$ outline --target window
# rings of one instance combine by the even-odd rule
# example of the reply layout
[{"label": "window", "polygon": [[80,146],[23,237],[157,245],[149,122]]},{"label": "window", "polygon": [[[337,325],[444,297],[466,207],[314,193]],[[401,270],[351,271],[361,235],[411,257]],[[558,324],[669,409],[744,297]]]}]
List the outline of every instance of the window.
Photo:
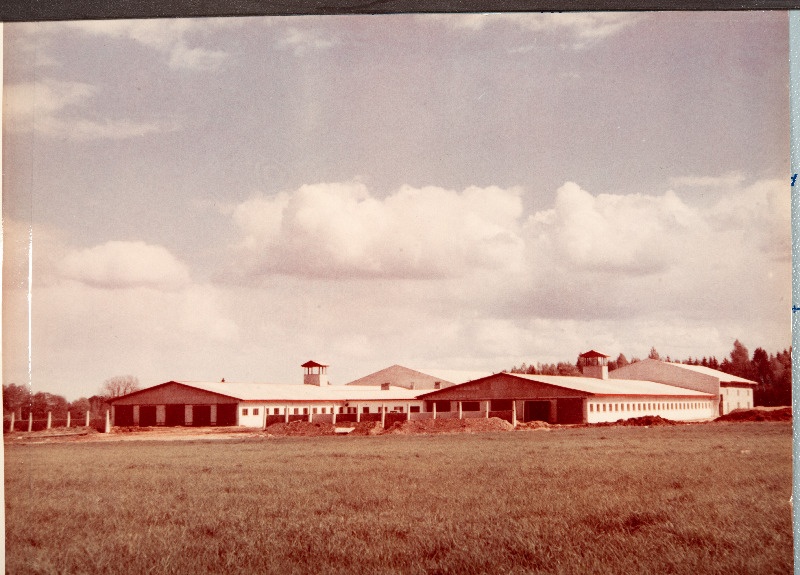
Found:
[{"label": "window", "polygon": [[594,405],[590,403],[589,406],[589,411],[592,412],[594,411]]},{"label": "window", "polygon": [[399,413],[403,413],[404,411],[404,410],[403,406],[394,406],[393,411]]},{"label": "window", "polygon": [[274,408],[273,410],[273,414],[275,415],[279,415],[279,410],[280,412],[279,408]]},{"label": "window", "polygon": [[312,409],[312,414],[317,414],[317,408],[315,407],[313,408]]},{"label": "window", "polygon": [[255,416],[259,415],[259,410],[258,408],[254,408],[253,411],[253,415]]},{"label": "window", "polygon": [[326,414],[327,412],[327,408],[323,407],[322,409],[321,407],[321,412],[322,414]]},{"label": "window", "polygon": [[304,415],[308,415],[308,408],[303,408],[303,413]]},{"label": "window", "polygon": [[362,411],[363,413],[368,414],[369,412],[369,408],[368,406],[364,406]]},{"label": "window", "polygon": [[242,416],[247,416],[248,414],[248,410],[247,408],[243,408],[242,411]]},{"label": "window", "polygon": [[476,401],[463,401],[462,404],[462,411],[480,411],[480,402]]},{"label": "window", "polygon": [[614,404],[614,411],[619,411],[619,404]]},{"label": "window", "polygon": [[410,412],[413,413],[419,413],[420,411],[420,406],[410,406]]},{"label": "window", "polygon": [[293,413],[296,415],[300,414],[299,413],[299,408],[294,408]]},{"label": "window", "polygon": [[602,404],[602,411],[604,411],[605,413],[606,409],[606,404]]}]

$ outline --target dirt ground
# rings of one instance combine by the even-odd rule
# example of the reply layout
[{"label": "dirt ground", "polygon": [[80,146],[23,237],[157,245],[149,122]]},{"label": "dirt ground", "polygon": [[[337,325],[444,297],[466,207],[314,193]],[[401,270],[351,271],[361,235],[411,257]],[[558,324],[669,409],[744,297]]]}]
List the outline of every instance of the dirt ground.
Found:
[{"label": "dirt ground", "polygon": [[[265,430],[243,427],[169,427],[147,428],[132,427],[114,428],[108,435],[87,427],[57,428],[33,432],[4,433],[5,444],[15,444],[121,441],[174,441],[215,440],[284,437],[315,437],[342,434],[364,436],[387,434],[404,435],[418,434],[469,433],[511,431],[515,428],[507,421],[497,418],[461,419],[411,420],[396,423],[386,430],[382,429],[379,422],[362,422],[351,426],[352,430],[326,423],[298,421],[271,425]],[[694,425],[721,422],[792,421],[791,407],[766,408],[758,407],[750,410],[736,410],[712,421],[690,423],[673,421],[657,416],[646,416],[607,423],[570,425],[549,424],[541,421],[518,423],[516,431],[542,430],[548,431],[560,428],[575,427]]]}]

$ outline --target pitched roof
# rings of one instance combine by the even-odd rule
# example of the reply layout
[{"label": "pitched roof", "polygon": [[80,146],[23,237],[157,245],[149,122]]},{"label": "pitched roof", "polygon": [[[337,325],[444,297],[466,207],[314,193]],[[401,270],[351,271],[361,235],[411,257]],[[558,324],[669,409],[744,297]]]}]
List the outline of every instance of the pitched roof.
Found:
[{"label": "pitched roof", "polygon": [[375,386],[388,383],[409,389],[413,383],[415,389],[434,389],[434,384],[438,382],[445,387],[491,375],[490,371],[467,371],[432,369],[414,369],[399,365],[393,365],[345,384],[349,386]]},{"label": "pitched roof", "polygon": [[373,387],[350,387],[339,385],[320,386],[295,384],[237,383],[178,381],[177,383],[203,390],[226,395],[244,401],[363,401],[379,400],[394,401],[415,399],[420,392],[399,387],[393,386],[386,390]]},{"label": "pitched roof", "polygon": [[721,382],[732,383],[743,383],[757,385],[758,382],[733,375],[729,374],[725,372],[704,366],[698,365],[693,365],[671,362],[664,362],[678,367],[718,378]]},{"label": "pitched roof", "polygon": [[579,357],[583,357],[587,358],[594,357],[604,357],[606,358],[611,357],[595,350],[590,350],[586,352],[579,355]]},{"label": "pitched roof", "polygon": [[[528,374],[504,373],[504,375],[532,382],[537,382],[599,396],[683,396],[700,397],[714,397],[710,394],[651,381],[602,379],[589,377],[567,376],[555,376]],[[474,381],[425,394],[421,398],[433,395],[442,391],[451,391],[462,385],[477,383]]]}]

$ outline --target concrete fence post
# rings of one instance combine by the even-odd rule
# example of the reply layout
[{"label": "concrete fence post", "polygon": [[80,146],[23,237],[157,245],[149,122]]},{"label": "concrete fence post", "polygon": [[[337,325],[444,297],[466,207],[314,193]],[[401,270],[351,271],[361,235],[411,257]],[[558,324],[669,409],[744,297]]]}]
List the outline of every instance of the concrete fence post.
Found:
[{"label": "concrete fence post", "polygon": [[360,419],[361,413],[359,404],[356,404],[356,422],[359,423],[360,421]]},{"label": "concrete fence post", "polygon": [[462,402],[460,401],[457,402],[458,406],[458,418],[459,420],[463,419],[463,417]]},{"label": "concrete fence post", "polygon": [[66,427],[69,428],[71,423],[71,414],[68,410],[67,415]]},{"label": "concrete fence post", "polygon": [[12,412],[11,417],[9,429],[9,432],[13,432],[14,430],[15,416],[15,412]]},{"label": "concrete fence post", "polygon": [[406,420],[410,420],[411,418],[411,406],[409,402],[407,405],[406,403]]},{"label": "concrete fence post", "polygon": [[385,429],[385,423],[386,409],[385,405],[381,405],[381,427]]},{"label": "concrete fence post", "polygon": [[285,417],[284,416],[285,423],[289,424],[289,407],[287,404],[284,409],[284,413]]},{"label": "concrete fence post", "polygon": [[29,412],[28,425],[28,432],[30,432],[32,431],[32,427],[33,419],[32,411]]},{"label": "concrete fence post", "polygon": [[487,418],[487,420],[490,416],[490,401],[488,400],[486,401],[485,418]]},{"label": "concrete fence post", "polygon": [[313,418],[312,414],[313,408],[309,407],[308,410],[308,421],[310,424],[313,420]]},{"label": "concrete fence post", "polygon": [[336,408],[334,405],[331,409],[332,413],[332,425],[335,426],[336,424]]},{"label": "concrete fence post", "polygon": [[47,422],[46,429],[51,429],[52,421],[52,412],[48,411],[47,416]]},{"label": "concrete fence post", "polygon": [[87,410],[85,418],[85,427],[89,427],[90,425],[90,412],[91,411]]},{"label": "concrete fence post", "polygon": [[106,412],[105,427],[104,432],[106,433],[110,433],[111,427],[110,412],[107,408]]},{"label": "concrete fence post", "polygon": [[437,412],[437,405],[434,401],[433,406],[433,412],[432,410],[433,416],[433,420],[436,420]]},{"label": "concrete fence post", "polygon": [[517,426],[517,417],[516,404],[516,400],[512,400],[512,426],[515,427]]}]

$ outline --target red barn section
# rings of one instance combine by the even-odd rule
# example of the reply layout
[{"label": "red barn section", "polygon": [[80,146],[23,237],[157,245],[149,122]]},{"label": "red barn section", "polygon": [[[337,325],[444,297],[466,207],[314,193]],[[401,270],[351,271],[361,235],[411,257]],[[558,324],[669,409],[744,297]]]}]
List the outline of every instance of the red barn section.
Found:
[{"label": "red barn section", "polygon": [[160,425],[167,426],[207,426],[211,425],[226,426],[237,426],[237,408],[239,400],[233,397],[211,392],[174,381],[171,381],[129,394],[114,401],[114,426],[139,426],[143,427]]}]

